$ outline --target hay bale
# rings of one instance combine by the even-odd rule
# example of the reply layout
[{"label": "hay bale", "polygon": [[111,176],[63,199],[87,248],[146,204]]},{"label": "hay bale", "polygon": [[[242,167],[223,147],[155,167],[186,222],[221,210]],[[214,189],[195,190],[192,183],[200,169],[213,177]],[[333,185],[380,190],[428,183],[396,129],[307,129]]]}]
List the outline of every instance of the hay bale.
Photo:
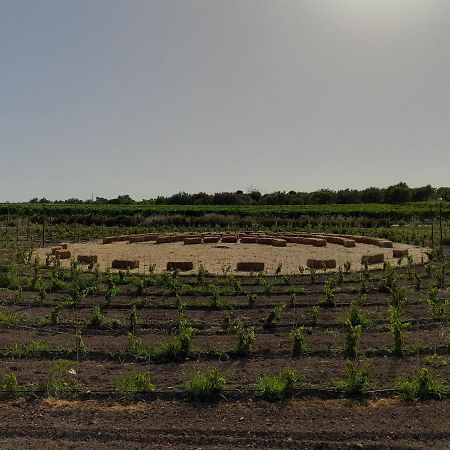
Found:
[{"label": "hay bale", "polygon": [[77,261],[81,264],[85,264],[89,265],[91,264],[95,264],[98,262],[98,258],[97,255],[78,255],[77,257]]},{"label": "hay bale", "polygon": [[128,241],[130,237],[131,236],[125,235],[120,235],[122,236],[117,236],[107,237],[103,238],[103,244],[107,244],[117,242]]},{"label": "hay bale", "polygon": [[52,255],[56,255],[57,252],[63,249],[61,248],[63,247],[58,246],[56,247],[52,247],[51,249],[51,253]]},{"label": "hay bale", "polygon": [[272,245],[272,238],[268,237],[258,237],[257,239],[257,243],[259,244],[266,245]]},{"label": "hay bale", "polygon": [[129,239],[129,243],[133,243],[146,242],[156,241],[158,235],[154,233],[149,233],[151,234],[148,234],[132,236]]},{"label": "hay bale", "polygon": [[187,271],[191,271],[195,268],[193,262],[189,261],[169,261],[171,262],[167,262],[166,269],[167,270],[169,271],[174,270]]},{"label": "hay bale", "polygon": [[205,244],[208,243],[218,243],[220,239],[220,236],[205,236],[203,239],[203,241]]},{"label": "hay bale", "polygon": [[377,243],[376,245],[379,247],[384,248],[393,248],[393,242],[388,240],[380,239]]},{"label": "hay bale", "polygon": [[127,269],[131,270],[139,268],[139,261],[137,260],[133,261],[127,260],[113,260],[111,265],[112,269],[129,270]]},{"label": "hay bale", "polygon": [[399,258],[407,256],[409,256],[409,250],[407,249],[394,249],[393,252],[393,257],[395,258]]},{"label": "hay bale", "polygon": [[184,245],[188,245],[201,244],[202,242],[202,238],[200,237],[186,237],[188,238],[184,238]]},{"label": "hay bale", "polygon": [[156,241],[155,239],[156,244],[168,243],[175,242],[174,239],[175,236],[169,235],[159,235],[161,236],[157,236]]},{"label": "hay bale", "polygon": [[306,245],[310,245],[316,247],[323,247],[327,245],[327,241],[325,239],[319,238],[308,238],[303,237],[299,238],[299,243]]},{"label": "hay bale", "polygon": [[286,247],[287,245],[287,241],[284,239],[274,238],[273,240],[272,238],[272,243],[271,245],[275,247]]},{"label": "hay bale", "polygon": [[69,250],[59,249],[60,250],[56,250],[55,255],[61,259],[70,259],[71,257],[71,253]]},{"label": "hay bale", "polygon": [[379,254],[362,256],[361,261],[362,264],[372,265],[377,264],[383,263],[384,261],[384,254],[382,253]]},{"label": "hay bale", "polygon": [[241,272],[260,272],[264,271],[265,264],[262,262],[238,262],[236,267],[236,271]]},{"label": "hay bale", "polygon": [[243,236],[240,238],[240,242],[244,244],[245,242],[246,244],[253,243],[257,243],[257,237],[255,236]]},{"label": "hay bale", "polygon": [[238,241],[238,236],[236,235],[226,235],[222,236],[222,242],[225,243],[237,243]]},{"label": "hay bale", "polygon": [[307,262],[307,266],[308,268],[321,269],[325,268],[327,269],[331,269],[336,268],[337,264],[335,259],[323,260],[312,259],[308,259]]}]

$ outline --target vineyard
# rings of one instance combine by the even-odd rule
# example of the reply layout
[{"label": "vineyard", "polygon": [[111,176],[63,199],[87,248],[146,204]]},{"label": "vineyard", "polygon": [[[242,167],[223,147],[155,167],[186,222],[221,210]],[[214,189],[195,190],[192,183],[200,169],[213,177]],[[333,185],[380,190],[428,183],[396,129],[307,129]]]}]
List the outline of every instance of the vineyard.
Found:
[{"label": "vineyard", "polygon": [[[213,447],[245,446],[276,448],[295,447],[307,441],[312,448],[346,448],[355,435],[368,448],[379,448],[377,441],[391,438],[401,443],[395,448],[445,447],[450,439],[448,430],[450,362],[448,263],[437,259],[418,265],[409,260],[401,266],[385,262],[383,270],[370,270],[364,264],[359,272],[350,272],[348,267],[333,273],[324,270],[309,270],[302,274],[252,274],[244,277],[231,274],[213,275],[203,268],[187,276],[175,270],[157,274],[135,274],[126,270],[113,273],[92,267],[88,272],[73,260],[65,269],[57,257],[41,262],[27,254],[22,261],[0,267],[1,306],[0,319],[1,396],[8,400],[1,417],[11,428],[11,438],[22,432],[7,416],[16,408],[27,418],[26,402],[39,418],[39,410],[56,421],[67,410],[83,422],[57,424],[34,417],[32,422],[49,429],[44,437],[33,427],[30,435],[40,446],[48,436],[72,436],[99,446],[130,440],[138,447],[151,438],[163,448],[181,442]],[[338,418],[343,413],[353,415],[353,431]],[[409,415],[419,432],[404,425],[401,415]],[[112,419],[105,411],[116,404],[123,406]],[[379,413],[387,422],[376,427],[370,423]],[[137,428],[140,419],[151,427],[145,433]],[[433,400],[417,410],[410,402]],[[325,408],[334,421],[331,425],[322,416]],[[127,427],[125,416],[138,421]],[[234,425],[227,431],[220,418]],[[86,419],[95,412],[95,421]],[[209,420],[217,424],[210,429]]]}]

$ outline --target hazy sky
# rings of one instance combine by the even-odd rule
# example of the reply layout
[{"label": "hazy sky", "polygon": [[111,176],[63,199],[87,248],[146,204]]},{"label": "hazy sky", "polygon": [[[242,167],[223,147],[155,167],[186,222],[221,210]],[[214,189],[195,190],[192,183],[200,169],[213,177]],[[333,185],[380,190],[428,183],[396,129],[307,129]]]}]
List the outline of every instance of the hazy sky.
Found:
[{"label": "hazy sky", "polygon": [[20,201],[36,197],[58,198],[102,196],[111,197],[127,193],[137,199],[176,193],[246,189],[253,186],[261,191],[386,186],[402,180],[412,185],[450,185],[450,0],[0,0],[0,201]]}]

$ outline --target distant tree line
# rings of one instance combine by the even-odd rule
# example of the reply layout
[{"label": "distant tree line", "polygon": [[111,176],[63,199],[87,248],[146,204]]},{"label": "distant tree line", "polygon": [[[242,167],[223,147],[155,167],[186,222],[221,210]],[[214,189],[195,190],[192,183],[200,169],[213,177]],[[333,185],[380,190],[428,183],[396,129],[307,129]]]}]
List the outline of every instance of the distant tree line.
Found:
[{"label": "distant tree line", "polygon": [[[349,189],[337,190],[323,189],[311,192],[297,192],[292,190],[288,192],[280,191],[264,194],[256,190],[229,192],[224,192],[209,194],[203,192],[192,194],[181,192],[168,197],[160,196],[153,199],[143,200],[141,203],[163,205],[306,205],[379,203],[398,204],[412,202],[432,201],[441,198],[445,201],[450,201],[450,187],[434,188],[430,185],[415,188],[411,188],[404,182],[384,188],[371,187],[363,190]],[[82,200],[74,198],[53,202],[70,204],[85,203],[108,204],[131,204],[138,203],[128,195],[121,195],[114,199],[109,199],[98,197],[94,200]],[[40,199],[34,198],[29,203],[53,203],[45,198]]]}]

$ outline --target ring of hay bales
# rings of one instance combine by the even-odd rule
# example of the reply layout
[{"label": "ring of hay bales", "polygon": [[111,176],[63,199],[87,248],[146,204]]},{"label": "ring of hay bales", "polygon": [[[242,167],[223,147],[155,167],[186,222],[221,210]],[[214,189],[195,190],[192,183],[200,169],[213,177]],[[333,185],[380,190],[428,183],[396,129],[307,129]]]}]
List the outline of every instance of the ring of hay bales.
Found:
[{"label": "ring of hay bales", "polygon": [[325,259],[321,260],[315,259],[308,259],[307,262],[307,267],[310,268],[317,269],[321,269],[325,268],[328,269],[332,269],[336,268],[337,264],[335,259]]},{"label": "ring of hay bales", "polygon": [[131,260],[113,260],[111,264],[111,268],[114,269],[125,270],[129,270],[138,269],[140,265],[139,260],[129,261]]},{"label": "ring of hay bales", "polygon": [[382,253],[378,254],[372,255],[366,255],[362,256],[361,261],[362,264],[372,265],[377,264],[384,263],[384,254]]},{"label": "ring of hay bales", "polygon": [[239,272],[260,272],[264,271],[265,266],[264,262],[238,262],[236,266],[236,271]]},{"label": "ring of hay bales", "polygon": [[191,271],[195,268],[193,262],[189,261],[168,261],[166,265],[166,270],[169,271],[174,270],[187,271]]}]

